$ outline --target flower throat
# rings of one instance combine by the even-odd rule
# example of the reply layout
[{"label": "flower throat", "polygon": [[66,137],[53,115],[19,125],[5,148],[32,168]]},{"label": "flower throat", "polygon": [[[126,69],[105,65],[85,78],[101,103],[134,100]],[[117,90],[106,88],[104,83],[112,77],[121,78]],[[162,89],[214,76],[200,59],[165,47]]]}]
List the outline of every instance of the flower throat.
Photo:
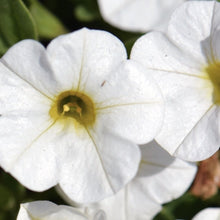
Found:
[{"label": "flower throat", "polygon": [[83,93],[72,91],[67,91],[62,93],[57,97],[57,98],[55,102],[52,106],[50,110],[50,114],[52,118],[57,119],[66,119],[70,118],[74,119],[79,123],[83,125],[90,125],[94,123],[95,119],[95,112],[94,105],[92,101],[88,96]]},{"label": "flower throat", "polygon": [[214,88],[213,95],[214,103],[218,105],[220,105],[220,62],[215,62],[209,65],[209,66],[205,68],[205,71],[208,75],[212,83]]}]

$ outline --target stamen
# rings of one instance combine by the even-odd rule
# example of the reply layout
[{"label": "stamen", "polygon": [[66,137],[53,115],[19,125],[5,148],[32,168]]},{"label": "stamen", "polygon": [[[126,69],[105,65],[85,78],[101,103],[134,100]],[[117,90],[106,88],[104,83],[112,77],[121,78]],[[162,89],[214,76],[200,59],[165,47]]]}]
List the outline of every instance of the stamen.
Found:
[{"label": "stamen", "polygon": [[65,114],[66,112],[73,113],[78,113],[80,116],[81,118],[82,112],[82,108],[80,107],[79,106],[77,103],[73,103],[69,102],[69,103],[63,105],[63,110],[62,114]]},{"label": "stamen", "polygon": [[55,120],[56,119],[60,119],[59,121],[63,123],[67,122],[73,119],[80,124],[88,126],[93,124],[95,121],[96,116],[95,112],[95,108],[92,99],[87,95],[83,93],[72,91],[65,91],[57,96],[55,103],[52,105],[49,113],[51,117]]}]

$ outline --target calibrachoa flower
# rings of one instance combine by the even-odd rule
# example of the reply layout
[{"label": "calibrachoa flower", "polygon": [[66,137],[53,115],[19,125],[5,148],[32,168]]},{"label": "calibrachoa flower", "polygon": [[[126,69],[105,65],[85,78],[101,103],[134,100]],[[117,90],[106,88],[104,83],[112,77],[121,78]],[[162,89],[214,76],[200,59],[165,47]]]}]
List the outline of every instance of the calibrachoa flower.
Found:
[{"label": "calibrachoa flower", "polygon": [[80,211],[75,208],[69,206],[61,205],[57,205],[51,202],[47,201],[35,201],[33,202],[21,204],[19,212],[16,220],[58,220],[64,219],[67,220],[105,220],[105,217],[102,211],[98,211],[91,216],[90,215],[81,213]]},{"label": "calibrachoa flower", "polygon": [[[86,211],[91,208],[97,210],[104,210],[106,216],[106,220],[135,220],[139,219],[150,220],[161,210],[162,204],[170,201],[182,195],[191,184],[195,176],[197,169],[195,164],[186,162],[171,156],[154,141],[146,145],[141,146],[142,158],[138,174],[133,180],[115,195],[105,199],[101,202],[85,206]],[[61,190],[58,191],[65,200],[71,204],[75,205]]]},{"label": "calibrachoa flower", "polygon": [[159,84],[165,97],[166,105],[166,110],[164,123],[161,132],[156,138],[158,143],[171,154],[184,159],[194,161],[202,160],[209,157],[219,149],[220,137],[220,106],[220,99],[220,3],[213,1],[191,1],[184,4],[176,10],[171,19],[169,24],[167,33],[154,32],[147,34],[138,40],[133,47],[131,57],[145,65],[146,69],[151,70],[154,77]]},{"label": "calibrachoa flower", "polygon": [[116,0],[112,1],[106,0],[98,0],[100,11],[104,19],[111,24],[121,29],[129,31],[136,31],[145,32],[153,29],[160,30],[165,30],[167,26],[170,17],[173,10],[181,4],[187,0],[138,0],[140,1],[132,0]]},{"label": "calibrachoa flower", "polygon": [[163,115],[163,103],[160,92],[150,76],[146,77],[145,69],[134,61],[126,61],[126,50],[122,43],[114,36],[104,31],[82,29],[73,33],[58,37],[49,44],[46,50],[40,43],[32,40],[25,40],[15,45],[4,55],[0,61],[0,165],[9,172],[24,185],[32,190],[39,191],[45,190],[57,184],[74,200],[78,202],[90,202],[99,200],[119,190],[136,174],[140,159],[140,149],[135,143],[144,143],[150,141],[157,133],[160,128]]},{"label": "calibrachoa flower", "polygon": [[220,216],[220,208],[207,208],[201,211],[195,216],[194,216],[192,220],[219,220]]}]

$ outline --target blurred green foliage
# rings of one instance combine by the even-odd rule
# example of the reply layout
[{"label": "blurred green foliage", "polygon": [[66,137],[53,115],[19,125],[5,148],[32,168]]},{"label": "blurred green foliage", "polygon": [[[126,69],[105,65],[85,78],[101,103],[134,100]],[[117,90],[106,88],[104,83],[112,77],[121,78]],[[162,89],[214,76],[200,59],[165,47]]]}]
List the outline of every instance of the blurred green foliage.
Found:
[{"label": "blurred green foliage", "polygon": [[51,39],[59,35],[64,34],[68,32],[67,30],[57,17],[54,15],[46,8],[39,2],[36,0],[29,0],[25,2],[27,2],[28,8],[30,12],[34,19],[37,26],[37,30],[40,38],[42,38]]},{"label": "blurred green foliage", "polygon": [[27,9],[24,4],[21,0],[0,0],[0,54],[2,54],[10,47],[17,42],[23,39],[31,38],[32,39],[37,39],[37,32],[35,23],[30,13]]}]

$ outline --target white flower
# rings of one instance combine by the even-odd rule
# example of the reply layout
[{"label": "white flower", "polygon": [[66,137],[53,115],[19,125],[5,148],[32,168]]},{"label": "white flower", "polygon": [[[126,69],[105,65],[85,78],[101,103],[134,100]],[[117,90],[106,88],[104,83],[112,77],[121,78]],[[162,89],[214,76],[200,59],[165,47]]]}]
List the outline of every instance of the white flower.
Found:
[{"label": "white flower", "polygon": [[98,0],[100,11],[104,19],[111,24],[121,29],[129,31],[133,31],[146,32],[152,29],[161,30],[165,30],[167,26],[170,16],[174,9],[187,0],[127,0]]},{"label": "white flower", "polygon": [[[170,17],[174,10],[183,3],[190,0],[98,0],[99,9],[102,16],[104,20],[114,26],[123,30],[130,31],[142,32],[146,32],[150,30],[156,30],[165,31],[167,27]],[[202,1],[198,0],[196,1]]]},{"label": "white flower", "polygon": [[90,216],[79,211],[80,210],[69,206],[61,205],[57,205],[49,201],[33,201],[35,202],[25,203],[20,205],[20,209],[17,218],[17,220],[59,220],[63,219],[68,220],[105,220],[105,219],[104,215],[100,216],[101,211],[97,211],[95,214]]},{"label": "white flower", "polygon": [[160,134],[156,137],[156,141],[171,154],[180,158],[192,161],[196,161],[205,159],[209,157],[219,149],[220,137],[220,74],[220,3],[213,1],[191,1],[184,4],[175,11],[170,21],[167,34],[163,34],[159,32],[153,32],[145,35],[136,42],[131,53],[131,57],[145,65],[146,69],[151,70],[154,77],[159,84],[164,95],[166,103],[165,120]]},{"label": "white flower", "polygon": [[[146,145],[141,146],[142,158],[139,171],[136,177],[123,189],[113,196],[105,199],[103,201],[85,206],[84,209],[88,211],[89,209],[102,210],[106,213],[106,220],[137,220],[142,219],[146,220],[151,219],[160,211],[162,207],[161,205],[181,196],[191,184],[197,171],[196,164],[185,162],[179,159],[172,157],[154,141]],[[70,204],[75,205],[66,195],[59,190],[60,195]]]},{"label": "white flower", "polygon": [[160,128],[163,115],[163,103],[160,92],[149,75],[147,78],[144,68],[135,62],[126,60],[126,52],[122,43],[115,37],[107,32],[83,29],[72,33],[58,37],[50,43],[46,50],[41,44],[32,40],[25,40],[13,46],[0,60],[0,165],[9,172],[24,185],[32,190],[39,191],[45,190],[57,184],[74,200],[78,202],[90,202],[99,200],[119,190],[136,174],[140,159],[140,149],[135,143],[145,143],[152,139]]},{"label": "white flower", "polygon": [[194,216],[192,220],[219,220],[220,218],[220,208],[207,208],[201,211],[195,216]]}]

